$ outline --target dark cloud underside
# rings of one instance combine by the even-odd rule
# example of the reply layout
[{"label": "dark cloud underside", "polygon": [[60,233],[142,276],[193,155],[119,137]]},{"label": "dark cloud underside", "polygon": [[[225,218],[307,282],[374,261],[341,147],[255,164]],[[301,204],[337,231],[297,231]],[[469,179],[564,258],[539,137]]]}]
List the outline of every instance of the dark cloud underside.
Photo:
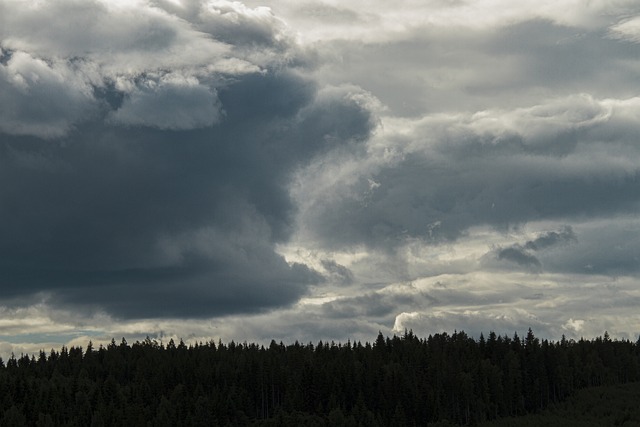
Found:
[{"label": "dark cloud underside", "polygon": [[[258,72],[242,70],[233,72],[172,70],[174,57],[167,62],[167,69],[136,72],[99,68],[91,79],[81,72],[95,59],[89,53],[81,71],[70,58],[39,59],[36,54],[4,50],[0,77],[4,122],[0,121],[0,194],[0,285],[4,299],[44,298],[53,304],[103,310],[118,317],[196,317],[260,311],[296,302],[321,276],[306,266],[288,263],[274,251],[274,245],[289,238],[295,207],[288,193],[289,176],[320,153],[364,139],[372,130],[371,114],[340,91],[319,92],[314,81],[278,64]],[[286,41],[272,35],[279,30],[266,20],[253,30],[250,9],[234,11],[248,14],[245,23],[229,21],[222,30],[232,39],[235,31],[245,31],[246,38],[262,37],[265,51],[286,49]],[[160,12],[148,11],[148,28],[175,36],[155,38],[158,50],[172,49],[179,35],[201,39],[192,29]],[[98,5],[88,6],[93,22],[109,22],[110,12]],[[196,27],[202,30],[211,24],[201,10]],[[39,45],[44,40],[26,36],[24,45]],[[66,3],[64,7],[77,13],[77,7]],[[151,54],[152,68],[160,58]],[[91,41],[86,48],[101,50]],[[211,35],[227,43],[216,31]],[[31,23],[33,14],[21,17]],[[56,36],[63,30],[49,29]],[[78,48],[65,42],[67,49]]]}]

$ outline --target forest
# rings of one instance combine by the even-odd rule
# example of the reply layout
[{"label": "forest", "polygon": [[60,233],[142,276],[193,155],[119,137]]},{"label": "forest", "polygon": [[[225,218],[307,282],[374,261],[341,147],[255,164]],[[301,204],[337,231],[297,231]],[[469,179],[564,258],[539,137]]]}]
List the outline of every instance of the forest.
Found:
[{"label": "forest", "polygon": [[475,425],[530,414],[539,414],[568,400],[581,391],[596,387],[619,386],[640,380],[640,341],[611,339],[608,334],[592,339],[548,341],[538,339],[530,329],[525,337],[490,334],[475,339],[464,332],[442,333],[420,338],[409,331],[388,338],[381,334],[372,342],[286,344],[273,341],[267,347],[253,343],[217,342],[186,344],[148,339],[130,344],[125,340],[96,348],[90,342],[86,348],[74,347],[0,360],[0,426],[376,426]]}]

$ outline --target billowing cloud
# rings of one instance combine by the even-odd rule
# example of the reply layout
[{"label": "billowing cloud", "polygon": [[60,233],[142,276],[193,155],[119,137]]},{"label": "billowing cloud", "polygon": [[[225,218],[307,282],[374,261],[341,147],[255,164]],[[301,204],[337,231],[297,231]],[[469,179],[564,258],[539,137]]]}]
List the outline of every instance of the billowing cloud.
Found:
[{"label": "billowing cloud", "polygon": [[[490,225],[502,230],[530,221],[555,220],[633,213],[640,202],[639,185],[640,170],[633,160],[638,154],[638,145],[626,129],[636,128],[637,100],[595,100],[583,95],[513,111],[489,111],[466,115],[437,115],[414,122],[401,120],[394,126],[389,126],[373,140],[365,159],[346,158],[310,179],[331,182],[333,186],[300,186],[300,199],[309,204],[302,219],[306,229],[317,232],[312,239],[325,241],[327,245],[355,245],[386,246],[403,244],[407,238],[416,237],[435,242],[459,238],[472,226]],[[336,177],[344,177],[341,183]]]},{"label": "billowing cloud", "polygon": [[[193,24],[163,9],[140,4],[114,5],[98,2],[44,2],[29,9],[12,3],[6,6],[16,10],[16,20],[3,30],[1,80],[4,90],[0,166],[3,185],[0,189],[0,244],[3,298],[9,304],[41,303],[105,313],[122,318],[209,316],[258,311],[291,304],[309,292],[309,286],[322,280],[322,276],[303,264],[288,263],[273,247],[288,238],[295,207],[288,193],[287,182],[294,171],[310,162],[317,154],[364,140],[375,125],[356,88],[318,90],[316,83],[277,60],[260,62],[248,67],[217,69],[221,61],[233,61],[232,36],[259,21],[264,44],[287,48],[285,41],[265,34],[280,33],[282,24],[269,13],[223,2],[198,9],[198,21]],[[45,19],[63,22],[77,18],[88,25],[85,29],[70,25],[45,27],[40,35],[26,30]],[[204,32],[205,21],[219,18],[228,13],[227,37]],[[241,45],[256,35],[250,32],[239,38]],[[238,63],[248,62],[247,56],[235,58]]]},{"label": "billowing cloud", "polygon": [[215,91],[199,83],[195,78],[186,78],[179,76],[168,75],[155,79],[144,80],[126,95],[121,106],[111,114],[111,120],[116,123],[124,125],[134,125],[154,127],[162,129],[185,130],[211,126],[219,122],[223,114]]},{"label": "billowing cloud", "polygon": [[224,59],[229,47],[223,42],[214,39],[179,17],[156,7],[149,7],[144,1],[112,2],[97,0],[82,2],[71,0],[38,2],[27,6],[21,1],[3,0],[3,7],[11,12],[11,19],[4,20],[0,35],[4,48],[28,52],[38,57],[49,58],[59,57],[83,59],[99,65],[107,72],[115,74],[134,74],[148,70],[172,69],[185,67],[191,69],[216,63]]},{"label": "billowing cloud", "polygon": [[93,88],[83,74],[81,67],[63,60],[49,61],[32,56],[28,53],[19,51],[0,50],[0,91],[3,101],[0,106],[0,132],[16,135],[33,135],[43,138],[53,138],[63,136],[69,132],[77,122],[90,118],[98,112],[98,104],[93,95]]}]

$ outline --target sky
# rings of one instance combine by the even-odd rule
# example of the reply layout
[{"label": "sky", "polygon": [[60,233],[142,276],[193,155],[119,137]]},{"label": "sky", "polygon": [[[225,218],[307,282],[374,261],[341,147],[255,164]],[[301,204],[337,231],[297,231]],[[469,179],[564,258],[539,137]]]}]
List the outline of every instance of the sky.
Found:
[{"label": "sky", "polygon": [[637,340],[640,329],[640,6],[636,0],[366,0],[239,1],[215,0],[0,0],[0,356],[124,339],[259,342],[373,341],[379,331],[388,336],[411,328],[418,336],[463,330],[475,337],[490,331],[511,336],[531,330],[547,339],[595,337],[607,331],[613,338]]}]

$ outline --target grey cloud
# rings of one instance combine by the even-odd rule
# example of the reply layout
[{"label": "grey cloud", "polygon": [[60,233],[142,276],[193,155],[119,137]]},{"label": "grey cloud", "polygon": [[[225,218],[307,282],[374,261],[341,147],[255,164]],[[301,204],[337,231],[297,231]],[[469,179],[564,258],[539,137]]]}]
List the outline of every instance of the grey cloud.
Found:
[{"label": "grey cloud", "polygon": [[506,270],[521,269],[525,271],[538,273],[543,272],[562,274],[624,276],[635,277],[640,270],[637,221],[626,217],[616,217],[612,218],[602,218],[584,223],[578,223],[573,227],[565,226],[562,230],[542,233],[537,238],[526,242],[497,247],[481,257],[480,262],[484,269],[493,270]]},{"label": "grey cloud", "polygon": [[135,89],[126,95],[120,108],[113,112],[110,117],[113,122],[125,125],[138,125],[177,130],[192,129],[211,126],[219,122],[223,114],[215,91],[193,79],[186,78],[179,76],[165,76],[156,80],[147,80],[138,84]]},{"label": "grey cloud", "polygon": [[223,1],[205,6],[199,13],[199,29],[213,35],[215,39],[237,46],[247,46],[253,48],[276,48],[283,50],[289,47],[290,39],[284,22],[280,20],[266,7],[250,9],[238,2]]},{"label": "grey cloud", "polygon": [[[436,116],[419,124],[403,123],[405,127],[415,129],[409,136],[396,136],[389,131],[371,144],[371,151],[384,144],[385,150],[380,150],[351,170],[343,186],[334,187],[337,192],[315,194],[319,202],[308,208],[302,220],[309,230],[317,230],[314,236],[329,247],[362,244],[377,248],[400,246],[410,237],[434,243],[458,239],[472,226],[489,225],[502,230],[531,221],[554,220],[570,223],[577,218],[597,218],[635,212],[640,201],[640,169],[630,160],[639,154],[632,138],[617,138],[618,126],[634,126],[623,110],[636,111],[636,106],[598,101],[596,107],[584,108],[592,102],[585,97],[571,98],[562,102],[553,101],[550,105],[510,112],[483,112],[467,117]],[[571,240],[571,231],[545,237],[536,244],[543,245],[554,239]],[[344,162],[344,168],[353,168],[356,161],[349,159]],[[513,133],[512,123],[517,123],[518,135]]]},{"label": "grey cloud", "polygon": [[463,307],[475,307],[508,304],[517,304],[522,298],[523,289],[518,287],[508,290],[496,290],[476,292],[474,285],[463,278],[453,276],[443,281],[426,287],[421,284],[405,283],[401,285],[393,285],[374,292],[366,291],[366,286],[350,295],[322,304],[320,310],[327,319],[340,319],[356,317],[385,324],[392,324],[396,316],[402,312],[424,312]]},{"label": "grey cloud", "polygon": [[636,16],[635,17],[627,18],[626,17],[610,27],[609,30],[609,36],[615,39],[619,39],[624,40],[635,43],[640,43],[640,17]]},{"label": "grey cloud", "polygon": [[[396,314],[398,310],[409,310],[433,306],[443,302],[433,295],[438,293],[415,292],[410,286],[404,292],[400,291],[394,292],[369,292],[359,295],[349,296],[325,303],[321,307],[321,311],[326,318],[337,319],[341,319],[354,317],[371,319],[381,323],[389,323]],[[447,299],[446,292],[441,295],[445,301]]]},{"label": "grey cloud", "polygon": [[370,293],[360,296],[342,299],[323,304],[322,309],[326,317],[334,319],[346,319],[354,317],[359,317],[379,319],[389,316],[397,307],[391,298],[387,298],[377,293]]},{"label": "grey cloud", "polygon": [[[498,59],[517,59],[519,73],[510,84],[523,84],[529,87],[534,85],[570,93],[588,92],[598,96],[629,96],[624,90],[630,82],[631,77],[625,64],[629,55],[637,54],[637,46],[617,42],[605,36],[603,28],[588,29],[558,24],[547,20],[537,19],[518,23],[495,32],[481,42],[481,50]],[[486,93],[486,89],[479,86],[473,88],[478,94]],[[605,57],[609,67],[603,68],[601,62]]]},{"label": "grey cloud", "polygon": [[518,245],[515,245],[510,247],[498,250],[496,255],[498,260],[505,260],[513,262],[523,267],[527,267],[531,268],[538,269],[542,266],[539,260],[535,256],[528,253],[523,248]]},{"label": "grey cloud", "polygon": [[[212,315],[289,304],[305,293],[307,285],[318,281],[321,277],[302,266],[290,267],[273,251],[272,244],[287,237],[294,208],[286,190],[286,178],[300,162],[306,162],[324,146],[323,135],[352,118],[334,115],[322,132],[303,134],[296,114],[300,107],[313,103],[313,91],[304,80],[284,76],[248,77],[247,85],[263,87],[264,93],[247,112],[230,102],[225,121],[215,127],[181,133],[102,127],[95,122],[62,143],[12,138],[3,139],[2,181],[18,184],[2,187],[0,217],[1,245],[4,295],[52,291],[52,301],[96,305],[121,316],[170,315]],[[245,97],[244,81],[237,81],[221,94],[222,101]],[[270,97],[269,87],[280,89]],[[366,130],[354,128],[355,135]],[[278,96],[287,103],[279,105]],[[167,307],[167,299],[175,302]]]},{"label": "grey cloud", "polygon": [[524,248],[536,251],[560,244],[575,242],[577,238],[571,226],[565,226],[564,229],[558,232],[554,231],[551,231],[544,234],[531,241],[527,241]]},{"label": "grey cloud", "polygon": [[[633,335],[638,319],[633,309],[637,302],[635,278],[617,279],[607,279],[600,276],[540,274],[535,276],[519,273],[506,273],[502,271],[496,274],[484,272],[467,275],[450,275],[419,280],[412,285],[393,285],[376,292],[361,291],[350,297],[344,297],[316,306],[302,308],[301,312],[319,316],[328,324],[334,324],[355,318],[365,320],[370,325],[380,325],[380,329],[391,328],[397,333],[407,328],[422,336],[443,331],[463,330],[475,336],[492,330],[498,333],[511,335],[516,331],[521,334],[531,327],[541,336],[552,338],[565,334],[570,337],[580,336],[586,334],[600,334],[608,328],[615,328],[617,335],[624,336]],[[626,320],[616,325],[621,316]]]},{"label": "grey cloud", "polygon": [[[543,268],[543,264],[538,257],[549,257],[548,253],[552,252],[551,257],[558,256],[558,250],[572,243],[577,243],[577,238],[571,226],[565,226],[561,231],[551,231],[540,234],[537,238],[530,240],[523,244],[516,243],[507,247],[499,247],[491,251],[482,258],[483,265],[487,267],[496,267],[493,262],[493,259],[514,263],[528,271],[535,272],[540,272]],[[572,246],[568,251],[575,250],[575,246]]]},{"label": "grey cloud", "polygon": [[460,27],[453,25],[420,25],[401,34],[390,34],[384,42],[364,42],[360,40],[339,40],[320,41],[319,49],[328,62],[321,75],[330,82],[353,81],[375,94],[397,115],[416,117],[433,112],[475,111],[498,107],[515,108],[540,102],[545,99],[579,93],[588,93],[599,98],[623,98],[631,95],[637,76],[633,58],[637,58],[639,45],[614,40],[606,36],[606,27],[587,28],[540,19],[520,19],[509,25]]},{"label": "grey cloud", "polygon": [[329,274],[331,280],[340,284],[347,285],[353,283],[354,277],[353,273],[347,267],[343,266],[332,260],[322,260],[321,262],[322,266]]},{"label": "grey cloud", "polygon": [[[359,340],[363,343],[367,341],[371,342],[380,329],[387,333],[391,333],[390,327],[356,318],[349,318],[331,319],[310,307],[305,307],[304,312],[288,312],[242,319],[240,323],[251,331],[248,340],[254,340],[268,345],[271,340],[282,341],[286,343],[292,343],[297,340],[302,343],[310,343],[317,344],[319,340],[345,343],[349,340],[354,343]],[[237,340],[238,335],[231,325],[227,337],[227,341],[233,339]]]},{"label": "grey cloud", "polygon": [[98,104],[93,97],[92,88],[74,66],[63,61],[46,61],[23,52],[3,51],[3,59],[0,63],[0,95],[2,99],[0,106],[0,131],[15,135],[33,135],[45,138],[59,137],[69,132],[77,122],[88,118],[98,113]]},{"label": "grey cloud", "polygon": [[297,8],[294,12],[297,15],[303,18],[320,21],[324,23],[328,22],[337,23],[352,23],[358,21],[364,21],[363,17],[358,13],[350,9],[336,7],[326,4],[311,4],[307,3]]},{"label": "grey cloud", "polygon": [[[472,333],[534,329],[537,335],[600,333],[616,324],[621,334],[637,328],[637,277],[640,270],[637,210],[640,205],[638,126],[640,99],[631,97],[639,75],[634,20],[623,21],[617,4],[605,20],[591,9],[570,16],[555,6],[544,11],[550,20],[532,19],[530,11],[510,7],[507,16],[478,16],[472,25],[458,12],[471,9],[445,1],[421,6],[410,2],[383,17],[387,5],[335,7],[317,3],[269,3],[293,20],[287,24],[267,8],[251,8],[232,1],[178,1],[122,2],[65,0],[32,4],[0,0],[0,306],[30,307],[24,319],[54,306],[65,313],[66,330],[107,317],[131,326],[133,318],[196,318],[187,329],[212,315],[223,339],[341,340],[411,327],[417,334],[464,329]],[[301,254],[308,249],[319,271],[287,261],[276,249]],[[161,331],[155,321],[140,320],[134,333]],[[535,237],[514,237],[531,228],[540,232]],[[630,4],[625,16],[633,16],[639,7]],[[330,302],[314,296],[336,295]]]},{"label": "grey cloud", "polygon": [[638,224],[634,218],[622,217],[615,217],[608,220],[600,220],[582,225],[576,233],[581,237],[565,250],[550,250],[545,253],[541,253],[540,258],[548,270],[562,273],[585,274],[635,277],[640,271],[640,240],[638,236]]},{"label": "grey cloud", "polygon": [[[112,120],[121,124],[159,127],[165,129],[189,129],[208,126],[221,120],[221,111],[216,95],[217,89],[227,84],[230,77],[260,71],[260,66],[231,52],[231,46],[197,29],[196,25],[157,8],[132,4],[115,5],[100,1],[78,2],[65,0],[60,2],[42,2],[30,8],[11,3],[12,19],[0,28],[0,48],[2,52],[0,63],[0,87],[4,98],[0,130],[17,135],[32,135],[40,137],[58,137],[66,135],[83,121],[93,119],[99,113],[105,113],[104,102],[112,100],[100,97],[109,93],[118,95],[120,111],[111,112]],[[264,62],[278,55],[272,52],[264,55]],[[240,12],[251,13],[250,8]],[[68,25],[79,22],[84,25]]]},{"label": "grey cloud", "polygon": [[[292,304],[323,278],[320,274],[301,264],[290,264],[273,250],[275,244],[289,239],[296,209],[288,188],[292,174],[322,153],[364,141],[375,126],[368,107],[349,98],[346,90],[319,90],[315,82],[277,64],[258,72],[194,68],[183,61],[194,47],[187,47],[183,56],[171,54],[178,44],[190,38],[208,48],[192,57],[196,66],[205,54],[219,61],[221,44],[194,31],[190,24],[159,9],[137,8],[143,27],[167,29],[168,39],[159,36],[157,50],[134,36],[127,47],[114,44],[114,55],[145,50],[130,66],[120,60],[103,67],[97,60],[104,46],[86,40],[67,46],[60,28],[44,28],[43,39],[23,33],[51,8],[60,7],[71,17],[88,12],[103,31],[118,31],[100,27],[114,20],[126,27],[132,21],[104,4],[62,2],[57,6],[46,4],[27,12],[17,10],[17,22],[3,29],[1,42],[34,52],[4,54],[0,79],[3,101],[9,96],[24,109],[0,123],[0,253],[0,285],[4,304],[44,300],[57,306],[106,312],[117,317],[199,317],[263,311]],[[43,74],[29,94],[14,88],[18,59]],[[64,76],[48,85],[46,76],[64,72]],[[57,59],[39,59],[42,51]],[[26,132],[16,131],[21,120]],[[71,53],[81,55],[75,59],[64,58]]]},{"label": "grey cloud", "polygon": [[[90,272],[74,279],[73,274],[66,271],[63,276],[64,285],[49,291],[53,294],[45,300],[48,304],[69,309],[103,311],[116,318],[193,318],[219,316],[241,313],[258,313],[292,304],[308,292],[308,287],[321,281],[320,275],[302,264],[289,265],[271,251],[246,247],[242,250],[256,252],[245,261],[228,267],[215,259],[205,259],[193,262],[181,262],[179,267],[132,270],[112,272]],[[58,283],[49,281],[51,288]]]},{"label": "grey cloud", "polygon": [[[229,47],[194,28],[190,23],[160,9],[125,3],[116,4],[95,0],[80,2],[72,0],[41,2],[30,7],[23,7],[16,3],[9,3],[7,7],[11,9],[11,19],[5,21],[0,29],[0,39],[5,47],[31,53],[39,57],[84,58],[101,65],[106,70],[124,74],[140,72],[146,69],[165,69],[169,67],[192,67],[212,64],[224,57]],[[67,25],[70,21],[76,25]]]},{"label": "grey cloud", "polygon": [[227,44],[234,57],[243,59],[267,68],[276,64],[298,65],[311,64],[309,55],[296,41],[296,35],[282,20],[273,13],[269,7],[258,5],[252,9],[241,2],[224,0],[213,2],[205,2],[201,0],[187,0],[178,4],[165,0],[155,0],[153,4],[172,15],[176,15],[187,21],[200,32],[219,41]]}]

